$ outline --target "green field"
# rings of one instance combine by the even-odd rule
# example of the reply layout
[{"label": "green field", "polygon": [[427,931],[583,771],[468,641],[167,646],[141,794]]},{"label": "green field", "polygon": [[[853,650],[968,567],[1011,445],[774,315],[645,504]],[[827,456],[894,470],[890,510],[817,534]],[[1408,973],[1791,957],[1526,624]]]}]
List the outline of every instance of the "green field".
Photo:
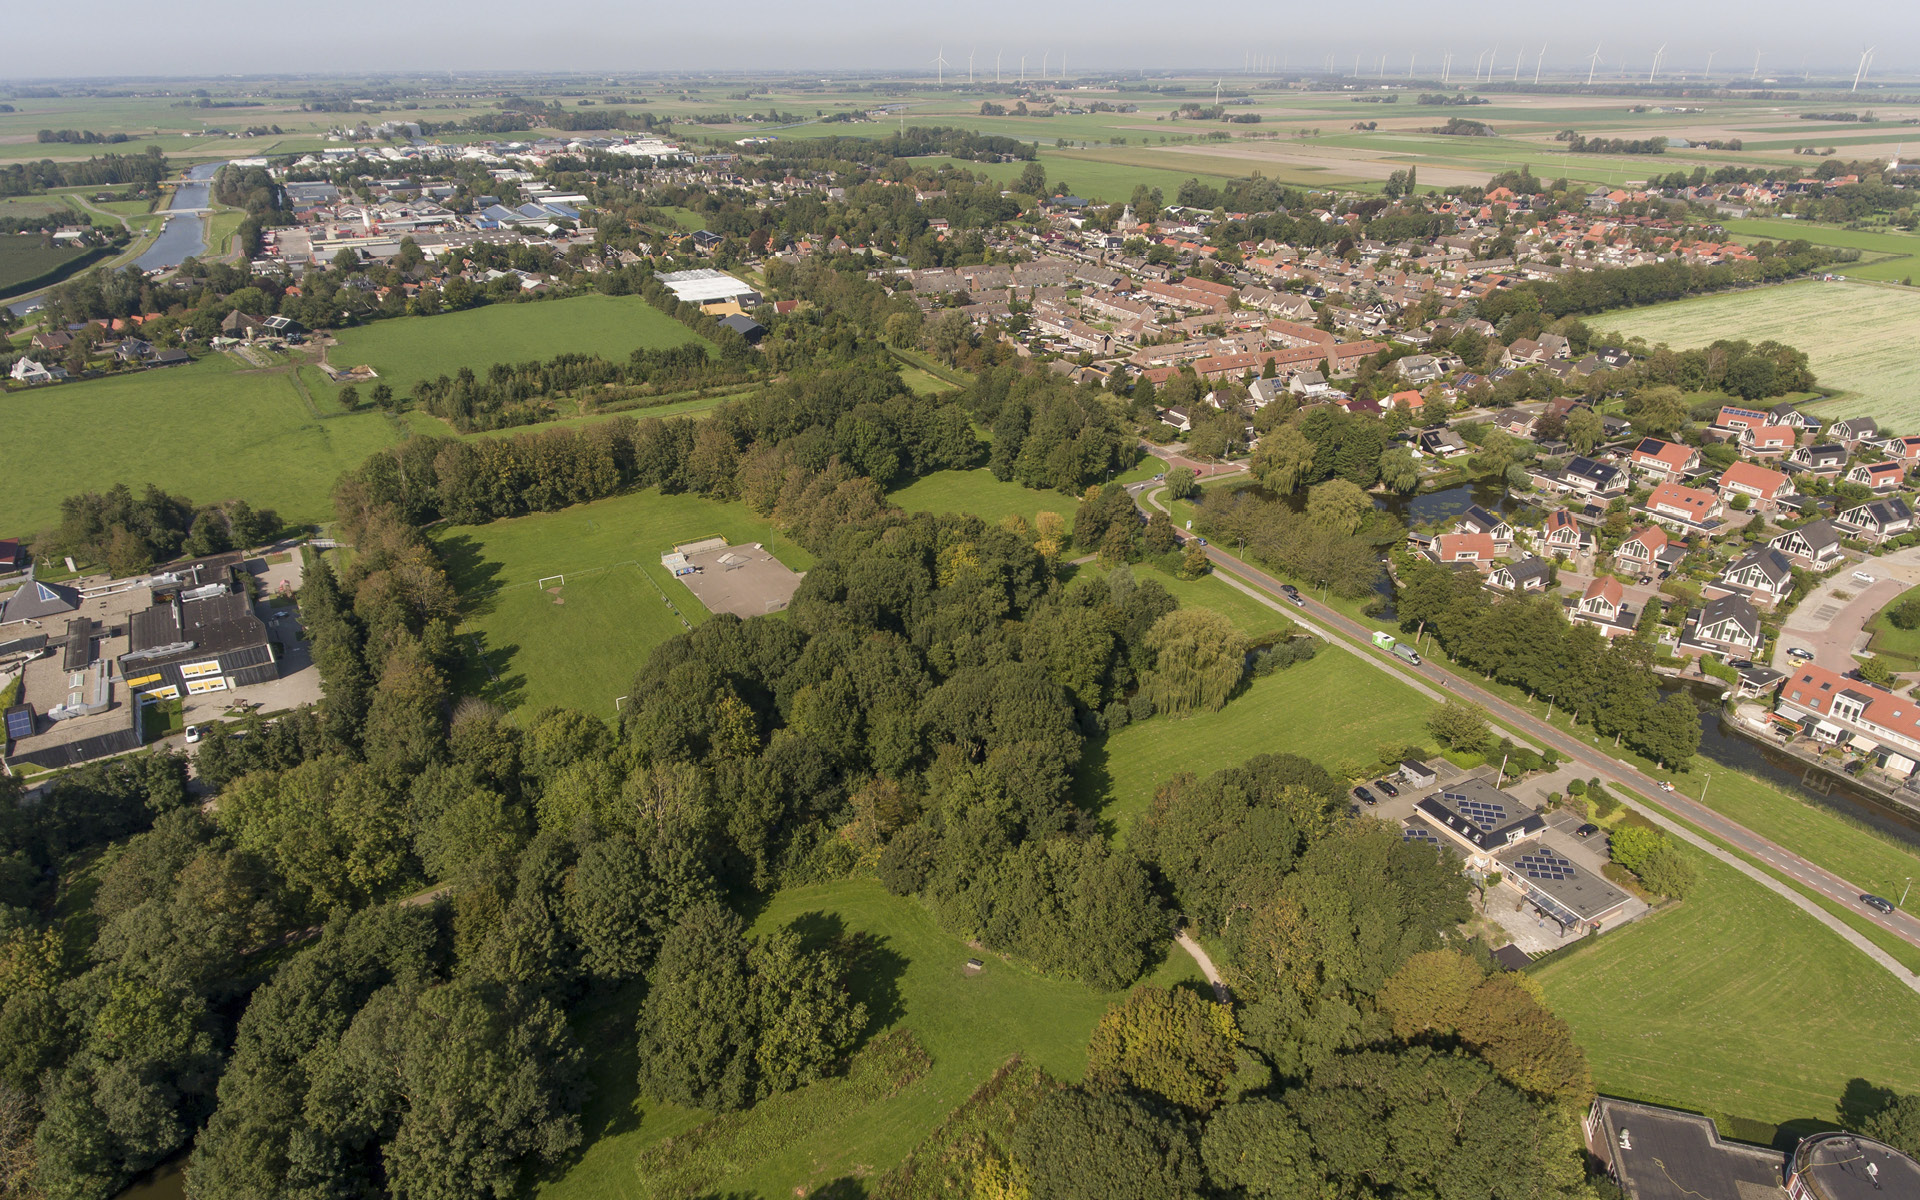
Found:
[{"label": "green field", "polygon": [[496,304],[452,314],[386,320],[341,331],[326,359],[338,368],[370,364],[397,394],[405,395],[416,380],[455,374],[463,365],[482,375],[492,363],[549,359],[561,353],[594,353],[621,361],[635,348],[662,348],[699,340],[693,332],[636,296],[615,297],[593,294],[560,300]]},{"label": "green field", "polygon": [[1676,348],[1700,347],[1720,338],[1777,339],[1807,352],[1821,387],[1848,393],[1809,409],[1824,419],[1871,414],[1886,428],[1904,432],[1920,430],[1920,361],[1911,350],[1920,339],[1920,290],[1869,284],[1803,281],[1609,313],[1591,320],[1595,327],[1619,338],[1643,337],[1651,344],[1664,342]]},{"label": "green field", "polygon": [[1891,663],[1896,671],[1920,670],[1920,629],[1902,630],[1892,624],[1887,617],[1887,610],[1907,599],[1907,595],[1898,596],[1867,622],[1866,629],[1873,635],[1869,647],[1874,653],[1896,661]]},{"label": "green field", "polygon": [[[804,1194],[819,1184],[846,1174],[878,1173],[893,1166],[998,1067],[1016,1052],[1062,1079],[1078,1079],[1084,1071],[1086,1042],[1098,1017],[1122,996],[1043,976],[989,954],[987,970],[975,978],[964,975],[963,962],[980,953],[941,929],[915,900],[890,896],[873,880],[857,879],[786,890],[775,895],[756,923],[761,930],[801,920],[805,928],[867,933],[878,943],[855,983],[855,991],[878,1017],[869,1033],[902,1027],[912,1030],[933,1059],[931,1072],[865,1114],[857,1129],[823,1139],[802,1132],[757,1148],[715,1194],[770,1197]],[[631,1004],[607,1008],[598,1027],[582,1030],[583,1041],[593,1047],[595,1089],[586,1113],[591,1145],[566,1175],[537,1189],[542,1200],[625,1200],[645,1194],[635,1175],[634,1159],[645,1147],[689,1128],[699,1118],[685,1110],[648,1106],[635,1095]],[[1191,960],[1176,954],[1149,977],[1162,986],[1199,978]]]},{"label": "green field", "polygon": [[[792,570],[805,571],[814,560],[739,504],[647,491],[541,514],[437,531],[436,541],[466,607],[457,637],[466,656],[458,687],[528,713],[548,705],[568,706],[611,719],[634,674],[654,646],[706,617],[705,608],[658,561],[674,544],[722,535],[737,543],[761,542]],[[540,589],[541,576],[567,575],[557,595]]]},{"label": "green field", "polygon": [[918,367],[906,367],[901,370],[900,375],[901,380],[914,394],[924,397],[935,397],[958,390],[955,385],[941,379]]},{"label": "green field", "polygon": [[911,512],[962,513],[978,516],[990,524],[997,524],[1010,515],[1019,515],[1032,526],[1041,510],[1060,514],[1070,530],[1078,499],[1058,492],[1029,489],[1020,484],[998,480],[985,467],[969,471],[936,471],[888,494],[889,502]]},{"label": "green field", "polygon": [[1371,763],[1381,745],[1432,744],[1425,723],[1434,706],[1405,685],[1342,650],[1328,646],[1312,660],[1254,681],[1220,711],[1175,719],[1160,716],[1088,742],[1078,780],[1083,805],[1099,806],[1103,820],[1121,835],[1149,806],[1156,787],[1181,770],[1205,774],[1263,753],[1294,753],[1312,759],[1339,777],[1347,760]]},{"label": "green field", "polygon": [[376,412],[311,411],[285,368],[247,369],[222,354],[210,354],[194,364],[47,387],[0,397],[8,412],[10,467],[0,475],[0,507],[8,536],[30,535],[57,523],[61,499],[84,489],[104,490],[123,481],[136,491],[150,482],[202,504],[240,497],[298,523],[331,519],[330,492],[339,474],[398,439],[394,424]]},{"label": "green field", "polygon": [[1864,262],[1857,264],[1840,264],[1834,269],[1852,279],[1895,281],[1916,275],[1914,256],[1920,253],[1920,236],[1890,229],[1857,230],[1793,220],[1768,219],[1726,221],[1723,227],[1743,241],[1803,239],[1813,244],[1862,251]]},{"label": "green field", "polygon": [[1603,936],[1595,945],[1539,970],[1552,1009],[1571,1024],[1592,1065],[1596,1085],[1602,1092],[1771,1124],[1834,1121],[1841,1092],[1854,1077],[1909,1093],[1920,1088],[1920,1053],[1911,1032],[1920,1025],[1920,998],[1798,909],[1722,864],[1687,850],[1701,872],[1701,886],[1684,903]]},{"label": "green field", "polygon": [[0,235],[0,295],[6,294],[22,284],[79,256],[81,252],[69,248],[45,245],[40,235]]}]

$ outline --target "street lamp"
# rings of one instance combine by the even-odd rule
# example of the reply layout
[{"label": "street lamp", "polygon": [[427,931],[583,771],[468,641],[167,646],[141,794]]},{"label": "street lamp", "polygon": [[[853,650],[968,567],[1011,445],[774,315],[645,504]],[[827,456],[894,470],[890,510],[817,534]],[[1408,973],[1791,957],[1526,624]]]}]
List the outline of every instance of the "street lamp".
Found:
[{"label": "street lamp", "polygon": [[1898,907],[1903,907],[1910,889],[1912,880],[1910,876],[1906,878],[1906,886],[1904,887]]}]

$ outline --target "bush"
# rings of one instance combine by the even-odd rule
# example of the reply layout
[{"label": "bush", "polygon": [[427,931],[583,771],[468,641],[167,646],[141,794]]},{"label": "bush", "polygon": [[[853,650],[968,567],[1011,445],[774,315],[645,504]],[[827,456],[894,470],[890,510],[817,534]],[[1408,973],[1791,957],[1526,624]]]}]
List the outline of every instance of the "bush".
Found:
[{"label": "bush", "polygon": [[1596,817],[1603,820],[1612,816],[1621,807],[1620,802],[1605,791],[1596,780],[1589,782],[1588,791],[1593,807],[1593,812]]},{"label": "bush", "polygon": [[1128,705],[1132,721],[1136,722],[1146,720],[1154,716],[1157,710],[1153,700],[1144,693],[1138,693],[1128,701]]},{"label": "bush", "polygon": [[1663,840],[1659,847],[1645,859],[1638,873],[1643,884],[1650,891],[1676,899],[1682,899],[1691,892],[1697,882],[1697,870],[1671,843]]},{"label": "bush", "polygon": [[1585,795],[1587,791],[1587,786],[1586,782],[1578,779],[1573,779],[1568,785],[1568,790],[1569,794],[1576,797]]},{"label": "bush", "polygon": [[1911,630],[1920,626],[1920,594],[1903,600],[1898,604],[1887,610],[1886,616],[1889,623],[1900,630]]},{"label": "bush", "polygon": [[1104,728],[1109,734],[1122,729],[1129,723],[1131,716],[1128,704],[1122,700],[1116,699],[1108,704],[1103,711],[1102,718]]}]

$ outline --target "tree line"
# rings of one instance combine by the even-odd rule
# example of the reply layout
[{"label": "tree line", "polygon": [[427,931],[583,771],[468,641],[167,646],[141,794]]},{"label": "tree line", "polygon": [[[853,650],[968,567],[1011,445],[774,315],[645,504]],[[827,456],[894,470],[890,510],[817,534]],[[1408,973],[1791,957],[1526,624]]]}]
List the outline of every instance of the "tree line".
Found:
[{"label": "tree line", "polygon": [[58,188],[134,184],[152,185],[169,176],[171,168],[157,147],[149,147],[141,154],[105,154],[77,163],[58,163],[51,160],[0,165],[0,196],[26,195]]},{"label": "tree line", "polygon": [[754,363],[745,342],[736,339],[723,347],[721,359],[712,357],[706,344],[698,342],[656,349],[637,347],[625,362],[615,362],[594,354],[562,354],[544,362],[494,363],[482,376],[465,366],[454,375],[418,380],[409,391],[409,399],[462,432],[508,428],[548,419],[554,414],[553,399],[582,395],[597,409],[670,390],[744,383],[755,376]]}]

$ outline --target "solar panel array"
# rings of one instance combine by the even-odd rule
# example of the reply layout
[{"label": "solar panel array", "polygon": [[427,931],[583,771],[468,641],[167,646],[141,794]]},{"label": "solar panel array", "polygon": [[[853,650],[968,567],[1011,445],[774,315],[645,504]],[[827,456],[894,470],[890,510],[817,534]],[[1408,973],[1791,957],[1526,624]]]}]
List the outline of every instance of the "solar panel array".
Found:
[{"label": "solar panel array", "polygon": [[1545,846],[1518,857],[1514,864],[1528,878],[1538,881],[1565,881],[1577,878],[1577,870],[1568,859]]},{"label": "solar panel array", "polygon": [[31,710],[23,706],[7,712],[5,718],[6,730],[9,737],[18,740],[33,736],[33,716]]},{"label": "solar panel array", "polygon": [[1507,818],[1507,810],[1504,805],[1480,800],[1462,799],[1457,802],[1458,809],[1483,829],[1492,829],[1506,822]]},{"label": "solar panel array", "polygon": [[1441,845],[1440,840],[1434,832],[1426,828],[1407,827],[1403,829],[1403,842],[1422,842],[1437,847]]}]

